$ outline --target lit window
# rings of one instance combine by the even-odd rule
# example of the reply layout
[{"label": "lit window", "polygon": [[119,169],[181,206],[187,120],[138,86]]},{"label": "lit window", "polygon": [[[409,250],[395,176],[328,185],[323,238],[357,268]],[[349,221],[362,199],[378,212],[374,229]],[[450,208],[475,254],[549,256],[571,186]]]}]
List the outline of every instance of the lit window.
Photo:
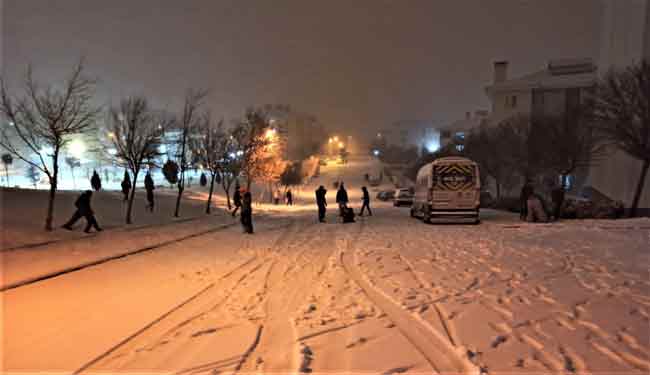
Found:
[{"label": "lit window", "polygon": [[457,151],[462,152],[464,149],[464,145],[462,144],[457,144],[456,147]]}]

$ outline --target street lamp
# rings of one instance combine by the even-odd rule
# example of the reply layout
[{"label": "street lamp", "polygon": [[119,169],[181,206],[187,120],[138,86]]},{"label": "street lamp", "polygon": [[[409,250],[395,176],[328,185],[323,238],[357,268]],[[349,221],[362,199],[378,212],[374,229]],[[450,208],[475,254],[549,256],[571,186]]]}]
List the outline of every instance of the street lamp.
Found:
[{"label": "street lamp", "polygon": [[339,141],[338,146],[340,149],[344,148],[344,146],[343,142],[340,142]]}]

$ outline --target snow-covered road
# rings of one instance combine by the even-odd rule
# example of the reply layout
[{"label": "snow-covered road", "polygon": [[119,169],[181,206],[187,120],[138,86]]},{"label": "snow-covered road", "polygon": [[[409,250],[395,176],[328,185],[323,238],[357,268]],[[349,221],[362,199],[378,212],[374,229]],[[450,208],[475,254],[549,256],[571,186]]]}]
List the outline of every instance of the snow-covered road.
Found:
[{"label": "snow-covered road", "polygon": [[[122,373],[319,373],[491,373],[573,372],[578,373],[647,373],[650,369],[650,289],[647,221],[573,222],[543,225],[521,224],[510,214],[485,210],[482,225],[427,225],[409,217],[408,210],[375,202],[374,216],[359,218],[355,224],[337,224],[332,206],[328,224],[317,224],[315,209],[305,206],[268,212],[256,220],[256,235],[243,235],[237,226],[175,242],[129,257],[125,257],[3,292],[3,368],[5,372]],[[353,177],[343,173],[350,189],[359,189]],[[318,184],[335,175],[325,170]],[[362,164],[347,171],[359,176]]]}]

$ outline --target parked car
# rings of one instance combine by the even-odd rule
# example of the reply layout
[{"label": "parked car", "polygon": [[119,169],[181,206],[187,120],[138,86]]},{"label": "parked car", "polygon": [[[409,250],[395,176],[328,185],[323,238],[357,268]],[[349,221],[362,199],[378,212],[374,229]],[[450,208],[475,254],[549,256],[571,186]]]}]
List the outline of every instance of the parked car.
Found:
[{"label": "parked car", "polygon": [[413,205],[414,193],[413,189],[409,188],[401,188],[395,190],[393,204],[395,207],[404,206],[409,206]]},{"label": "parked car", "polygon": [[394,189],[389,191],[380,191],[376,196],[378,200],[385,201],[389,201],[393,199],[394,199],[395,193]]}]

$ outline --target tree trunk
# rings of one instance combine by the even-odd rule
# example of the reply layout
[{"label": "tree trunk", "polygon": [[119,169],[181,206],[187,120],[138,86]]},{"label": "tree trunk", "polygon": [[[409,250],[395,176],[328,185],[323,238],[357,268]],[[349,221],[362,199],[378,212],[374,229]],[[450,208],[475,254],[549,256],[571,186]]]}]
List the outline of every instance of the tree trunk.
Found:
[{"label": "tree trunk", "polygon": [[211,208],[211,202],[216,174],[215,173],[211,173],[211,180],[210,185],[209,194],[206,207],[206,214],[210,214]]},{"label": "tree trunk", "polygon": [[495,178],[496,192],[496,200],[499,201],[501,196],[501,184],[498,179],[497,181]]},{"label": "tree trunk", "polygon": [[57,188],[58,180],[58,159],[59,151],[58,147],[57,147],[52,157],[53,165],[53,173],[50,179],[50,189],[49,194],[47,214],[46,215],[45,228],[48,232],[53,230],[53,215],[55,199],[55,195]]},{"label": "tree trunk", "polygon": [[227,204],[228,210],[231,210],[232,208],[230,198],[230,192],[231,182],[226,183],[225,181],[225,177],[222,177],[222,187],[226,195]]},{"label": "tree trunk", "polygon": [[185,187],[179,184],[178,187],[178,193],[175,208],[174,217],[179,217],[180,204],[182,195]]},{"label": "tree trunk", "polygon": [[181,168],[181,175],[177,185],[178,189],[178,193],[175,207],[174,216],[175,217],[179,217],[180,205],[181,200],[183,192],[184,192],[185,172],[184,168]]},{"label": "tree trunk", "polygon": [[637,186],[632,204],[630,212],[630,217],[635,217],[637,212],[639,201],[640,200],[648,170],[650,166],[650,160],[644,160],[643,164],[640,177]]},{"label": "tree trunk", "polygon": [[54,176],[50,180],[50,186],[47,212],[45,224],[45,228],[48,232],[53,230],[52,222],[53,224],[53,215],[55,196],[57,184]]},{"label": "tree trunk", "polygon": [[127,207],[126,222],[126,224],[132,224],[132,219],[131,215],[132,213],[132,209],[135,193],[137,181],[138,173],[139,175],[139,170],[135,170],[134,173],[132,186]]},{"label": "tree trunk", "polygon": [[10,186],[8,172],[8,164],[3,165],[5,166],[5,171],[7,186],[8,187]]}]

